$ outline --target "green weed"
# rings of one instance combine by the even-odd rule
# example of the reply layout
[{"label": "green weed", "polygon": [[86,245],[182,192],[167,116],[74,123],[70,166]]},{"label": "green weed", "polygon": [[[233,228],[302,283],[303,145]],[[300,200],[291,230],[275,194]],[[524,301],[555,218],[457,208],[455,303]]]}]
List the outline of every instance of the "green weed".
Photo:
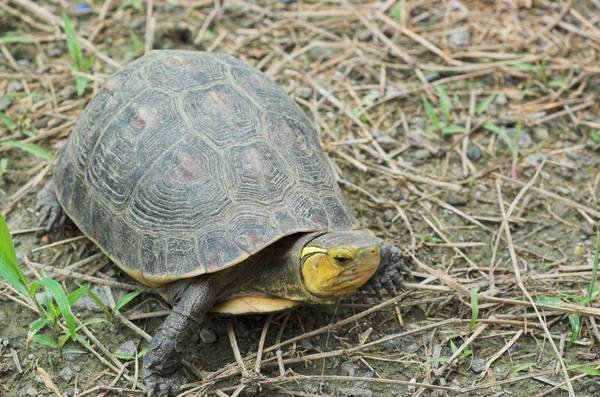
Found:
[{"label": "green weed", "polygon": [[393,16],[391,17],[400,23],[402,23],[404,19],[404,0],[398,0],[395,4],[390,11],[390,15]]},{"label": "green weed", "polygon": [[455,117],[452,111],[453,106],[451,100],[443,86],[439,85],[434,86],[439,105],[439,113],[434,107],[427,97],[422,94],[422,100],[425,113],[430,122],[432,131],[440,134],[443,136],[455,134],[462,134],[466,132],[465,127],[457,124],[452,124],[452,121]]},{"label": "green weed", "polygon": [[478,319],[479,315],[478,292],[478,288],[473,288],[470,292],[471,319],[470,324],[470,329],[473,330],[477,327],[479,322]]},{"label": "green weed", "polygon": [[21,150],[35,155],[45,160],[49,161],[53,159],[53,155],[49,152],[39,146],[34,144],[21,142],[19,141],[10,140],[6,141],[0,143],[0,146],[7,147],[16,148]]},{"label": "green weed", "polygon": [[[61,347],[69,340],[77,341],[80,339],[77,333],[76,321],[71,309],[72,305],[87,291],[89,287],[81,287],[68,295],[62,285],[50,277],[45,277],[40,280],[30,281],[24,273],[19,265],[11,235],[4,218],[0,213],[0,278],[6,282],[37,310],[41,317],[29,326],[28,340],[50,347]],[[49,328],[59,332],[59,336],[56,338],[38,333],[45,328]],[[36,294],[39,290],[44,290],[43,301],[39,302]]]},{"label": "green weed", "polygon": [[[79,44],[75,28],[70,18],[65,15],[63,17],[64,29],[66,37],[68,52],[70,56],[73,68],[78,71],[84,73],[91,71],[91,68],[95,60],[95,56],[93,54],[87,58],[83,57],[83,52]],[[80,96],[84,93],[89,79],[79,76],[75,76],[75,82],[77,95]]]}]

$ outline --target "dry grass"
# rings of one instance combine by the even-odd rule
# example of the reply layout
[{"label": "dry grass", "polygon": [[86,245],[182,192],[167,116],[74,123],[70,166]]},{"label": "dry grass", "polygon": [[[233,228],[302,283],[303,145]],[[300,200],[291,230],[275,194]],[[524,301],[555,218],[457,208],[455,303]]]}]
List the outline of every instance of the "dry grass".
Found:
[{"label": "dry grass", "polygon": [[[288,1],[200,0],[187,2],[149,1],[138,11],[135,2],[98,1],[87,15],[73,15],[81,48],[97,58],[90,71],[75,70],[64,48],[61,14],[73,9],[75,2],[10,0],[0,4],[0,93],[12,99],[3,112],[19,124],[11,129],[0,124],[0,139],[34,143],[56,152],[90,99],[105,78],[129,60],[152,48],[189,48],[230,53],[260,68],[278,82],[312,117],[351,204],[367,227],[405,248],[413,256],[404,293],[375,305],[343,303],[330,324],[304,330],[289,325],[304,312],[268,317],[248,355],[241,353],[233,327],[227,331],[233,350],[223,367],[211,373],[199,370],[193,359],[186,366],[198,381],[187,386],[185,395],[235,396],[253,390],[302,396],[334,393],[331,385],[362,385],[376,395],[491,394],[504,391],[518,395],[591,395],[600,390],[593,375],[600,369],[598,316],[600,304],[582,301],[592,273],[593,237],[600,221],[600,109],[598,105],[600,38],[600,1],[501,0],[497,1]],[[22,228],[16,239],[34,232],[34,217],[26,216],[34,193],[52,168],[47,164],[0,145],[0,158],[10,159],[0,193],[2,212]],[[93,351],[100,364],[97,378],[88,379],[77,395],[141,394],[136,361],[124,364],[101,344],[112,337],[89,329],[86,334],[95,340]],[[130,290],[130,280],[106,278],[102,271],[106,263],[101,257],[73,267],[66,258],[76,257],[83,242],[75,235],[56,243],[36,245],[48,262],[64,268],[55,270],[68,287],[83,282]],[[168,313],[149,309],[121,320],[139,335],[146,333],[131,323]],[[352,361],[373,376],[343,375],[337,367],[342,360]],[[87,93],[78,98],[74,92],[76,76],[89,80]],[[0,302],[17,306],[18,300],[10,289],[0,289]],[[44,372],[54,394],[74,385],[64,385]],[[0,360],[19,362],[12,353],[0,347]],[[298,346],[321,335],[313,352]],[[571,344],[572,322],[580,319],[580,333]],[[44,270],[43,264],[29,263],[30,272]],[[18,31],[18,39],[5,40],[7,31]],[[483,369],[473,370],[475,360],[484,360]],[[275,326],[279,328],[275,341],[268,338]],[[412,342],[417,348],[404,351]]]}]

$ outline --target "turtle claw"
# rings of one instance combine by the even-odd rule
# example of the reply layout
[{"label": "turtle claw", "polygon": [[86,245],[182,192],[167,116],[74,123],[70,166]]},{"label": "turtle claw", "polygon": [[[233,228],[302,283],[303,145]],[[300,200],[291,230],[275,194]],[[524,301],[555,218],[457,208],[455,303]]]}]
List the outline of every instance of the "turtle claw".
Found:
[{"label": "turtle claw", "polygon": [[58,201],[54,192],[53,181],[49,181],[37,194],[37,201],[36,210],[39,214],[39,221],[38,226],[40,229],[36,234],[39,236],[46,234],[57,224],[64,222],[65,216],[59,202]]},{"label": "turtle claw", "polygon": [[371,279],[369,283],[373,288],[378,296],[381,296],[381,291],[384,290],[390,295],[396,296],[399,290],[402,286],[403,279],[402,274],[405,267],[406,258],[402,251],[397,247],[387,243],[383,243],[380,251],[381,258],[379,267],[376,273]]},{"label": "turtle claw", "polygon": [[160,376],[157,374],[151,374],[145,378],[145,384],[147,388],[147,395],[150,397],[171,397],[176,396],[182,384],[186,383],[187,379],[182,375],[178,373],[176,373],[166,376]]}]

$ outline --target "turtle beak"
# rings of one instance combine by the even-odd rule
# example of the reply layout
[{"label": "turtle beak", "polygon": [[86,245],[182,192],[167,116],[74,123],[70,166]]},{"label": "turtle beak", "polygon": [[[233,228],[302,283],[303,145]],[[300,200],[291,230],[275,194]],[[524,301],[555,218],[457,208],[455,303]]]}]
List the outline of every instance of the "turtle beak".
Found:
[{"label": "turtle beak", "polygon": [[357,251],[356,256],[351,265],[339,275],[339,281],[343,283],[345,288],[358,288],[368,281],[373,276],[376,271],[380,261],[380,248],[378,244],[361,248]]}]

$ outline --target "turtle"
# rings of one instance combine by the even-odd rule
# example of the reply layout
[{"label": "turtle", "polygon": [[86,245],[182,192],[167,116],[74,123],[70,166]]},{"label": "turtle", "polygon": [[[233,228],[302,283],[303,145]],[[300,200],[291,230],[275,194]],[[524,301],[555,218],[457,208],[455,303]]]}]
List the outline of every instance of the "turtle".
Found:
[{"label": "turtle", "polygon": [[52,176],[38,195],[40,222],[48,232],[65,215],[122,270],[141,283],[155,290],[172,305],[172,310],[152,338],[143,361],[144,380],[149,396],[171,396],[185,380],[181,370],[181,357],[208,312],[232,315],[280,311],[305,303],[334,303],[371,280],[373,288],[395,291],[402,283],[403,250],[375,236],[370,230],[362,228],[345,201],[326,153],[321,147],[318,133],[302,109],[268,76],[244,62],[228,54],[182,50],[153,50],[114,73],[91,99],[61,149]]}]

